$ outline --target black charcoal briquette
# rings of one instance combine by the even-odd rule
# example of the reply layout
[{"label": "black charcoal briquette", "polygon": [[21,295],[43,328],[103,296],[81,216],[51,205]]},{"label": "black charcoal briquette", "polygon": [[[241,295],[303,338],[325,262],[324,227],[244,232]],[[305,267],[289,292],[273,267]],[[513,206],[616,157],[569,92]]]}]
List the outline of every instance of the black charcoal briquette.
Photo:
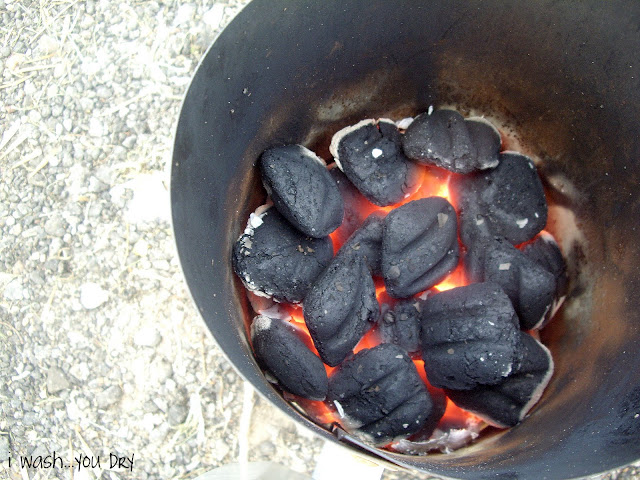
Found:
[{"label": "black charcoal briquette", "polygon": [[529,241],[544,228],[547,220],[547,205],[542,184],[533,162],[526,156],[511,152],[500,154],[500,162],[495,169],[467,176],[460,176],[452,181],[454,195],[456,195],[461,217],[461,239],[466,246],[470,246],[477,239],[484,236],[502,236],[515,245]]},{"label": "black charcoal briquette", "polygon": [[411,159],[419,163],[433,165],[444,168],[453,172],[465,174],[476,171],[495,167],[498,163],[498,155],[500,147],[500,136],[496,129],[483,119],[472,119],[465,121],[464,117],[456,111],[443,109],[430,113],[419,114],[409,126],[403,138],[402,143],[405,154]]},{"label": "black charcoal briquette", "polygon": [[432,413],[433,405],[431,398],[413,363],[405,351],[396,345],[382,344],[373,348],[362,350],[342,363],[329,379],[328,402],[332,402],[349,427],[375,445],[384,445],[419,431]]},{"label": "black charcoal briquette", "polygon": [[376,120],[370,119],[338,131],[332,139],[330,150],[338,166],[367,199],[379,206],[387,206],[398,202],[410,195],[418,188],[420,179],[420,167],[409,160],[404,154],[401,147],[401,135],[393,121],[385,119]]},{"label": "black charcoal briquette", "polygon": [[493,168],[497,166],[499,162],[499,155],[501,147],[501,137],[499,132],[490,122],[483,118],[477,117],[473,117],[465,120],[465,124],[467,128],[473,144],[475,148],[476,162],[479,170],[483,170]]},{"label": "black charcoal briquette", "polygon": [[568,286],[568,280],[566,264],[559,248],[553,236],[546,232],[542,232],[533,242],[528,243],[522,248],[522,252],[529,258],[553,274],[556,280],[556,298],[560,298],[566,295]]},{"label": "black charcoal briquette", "polygon": [[340,250],[351,250],[354,254],[362,256],[365,260],[373,275],[378,276],[382,275],[381,265],[382,247],[382,239],[384,224],[384,216],[380,213],[372,213],[364,222],[349,238]]},{"label": "black charcoal briquette", "polygon": [[256,212],[251,214],[246,229],[233,246],[233,267],[247,289],[259,295],[271,297],[280,302],[298,303],[302,301],[312,284],[330,262],[333,256],[333,247],[329,236],[319,239],[306,236],[293,227],[273,208],[260,207]]},{"label": "black charcoal briquette", "polygon": [[394,307],[389,309],[381,315],[376,327],[376,331],[377,335],[383,343],[391,343],[399,346],[411,354],[419,353],[421,351],[420,338],[421,309],[423,300],[415,298],[396,302]]},{"label": "black charcoal briquette", "polygon": [[434,387],[461,390],[467,390],[480,385],[496,384],[511,373],[516,360],[519,338],[518,319],[509,299],[500,286],[494,283],[478,283],[445,291],[429,297],[423,304],[421,332],[423,359],[428,380]]},{"label": "black charcoal briquette", "polygon": [[430,197],[413,201],[399,207],[390,212],[385,219],[382,247],[382,268],[385,285],[389,294],[396,298],[405,298],[432,287],[457,267],[459,255],[459,249],[457,237],[457,223],[455,211],[450,203],[446,199],[439,197]]},{"label": "black charcoal briquette", "polygon": [[263,183],[276,208],[293,226],[308,236],[319,238],[326,236],[341,225],[344,213],[343,201],[335,181],[331,178],[324,162],[311,151],[300,145],[287,145],[266,150],[260,157],[260,165]]},{"label": "black charcoal briquette", "polygon": [[329,165],[329,172],[336,183],[343,199],[344,205],[344,216],[342,225],[331,235],[336,239],[339,245],[344,244],[349,237],[360,227],[371,211],[375,211],[378,207],[367,200],[353,184],[335,164]]},{"label": "black charcoal briquette", "polygon": [[464,391],[446,390],[447,395],[456,405],[477,415],[492,425],[503,428],[513,426],[520,422],[528,412],[539,400],[552,375],[554,367],[551,355],[548,349],[528,334],[521,332],[521,338],[517,361],[513,371],[497,385],[487,386],[479,386],[473,389]]},{"label": "black charcoal briquette", "polygon": [[303,310],[304,318],[319,355],[327,365],[336,366],[348,356],[367,330],[372,327],[379,314],[379,307],[375,293],[375,288],[371,274],[364,258],[347,250],[339,252],[326,269],[313,285],[303,302]]},{"label": "black charcoal briquette", "polygon": [[556,290],[556,279],[553,274],[532,260],[506,240],[498,238],[487,237],[475,242],[469,249],[465,259],[465,269],[470,280],[474,282],[494,282],[500,285],[511,300],[520,321],[520,328],[527,330],[539,328],[548,318],[551,312]]},{"label": "black charcoal briquette", "polygon": [[276,379],[279,385],[285,390],[293,394],[312,400],[324,400],[327,394],[328,382],[326,371],[320,358],[307,348],[302,337],[304,333],[288,322],[260,315],[254,318],[251,327],[251,341],[256,358],[261,366]]}]

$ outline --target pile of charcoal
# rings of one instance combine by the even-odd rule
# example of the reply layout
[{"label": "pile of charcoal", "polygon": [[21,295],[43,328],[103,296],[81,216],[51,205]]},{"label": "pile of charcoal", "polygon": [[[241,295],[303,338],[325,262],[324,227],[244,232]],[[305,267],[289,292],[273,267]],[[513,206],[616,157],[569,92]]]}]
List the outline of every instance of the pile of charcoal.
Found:
[{"label": "pile of charcoal", "polygon": [[[501,429],[519,423],[539,399],[553,372],[551,353],[537,339],[537,331],[551,319],[561,303],[567,287],[566,267],[554,237],[543,231],[548,218],[544,189],[532,160],[518,153],[502,151],[499,131],[482,118],[466,118],[452,110],[431,111],[397,123],[387,119],[366,120],[336,132],[329,147],[335,164],[330,165],[301,145],[276,146],[265,151],[258,160],[268,202],[251,214],[245,230],[233,247],[233,267],[253,298],[266,300],[252,303],[257,314],[251,325],[251,341],[255,356],[268,378],[291,397],[324,402],[344,429],[376,446],[387,446],[401,439],[428,440],[445,412],[446,399]],[[423,196],[421,186],[427,176],[442,179],[451,196]],[[454,289],[441,287],[455,270],[462,279]],[[304,323],[293,322],[289,313],[301,305]],[[362,348],[363,336],[372,348]]]}]

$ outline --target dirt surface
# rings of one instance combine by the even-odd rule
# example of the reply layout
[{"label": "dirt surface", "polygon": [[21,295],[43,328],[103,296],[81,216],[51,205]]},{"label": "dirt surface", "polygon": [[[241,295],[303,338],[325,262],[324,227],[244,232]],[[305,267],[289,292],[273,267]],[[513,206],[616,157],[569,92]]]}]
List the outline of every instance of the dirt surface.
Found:
[{"label": "dirt surface", "polygon": [[[168,175],[173,132],[183,94],[202,54],[220,29],[240,10],[245,1],[156,1],[0,0],[0,346],[0,479],[190,479],[221,465],[242,461],[270,460],[307,475],[312,472],[324,443],[283,416],[255,394],[234,371],[211,340],[186,291],[175,253],[169,222]],[[20,456],[61,458],[54,468],[19,469]],[[70,469],[57,466],[73,458],[95,467]],[[636,469],[626,469],[603,478],[638,478]],[[383,478],[428,478],[387,472]]]}]

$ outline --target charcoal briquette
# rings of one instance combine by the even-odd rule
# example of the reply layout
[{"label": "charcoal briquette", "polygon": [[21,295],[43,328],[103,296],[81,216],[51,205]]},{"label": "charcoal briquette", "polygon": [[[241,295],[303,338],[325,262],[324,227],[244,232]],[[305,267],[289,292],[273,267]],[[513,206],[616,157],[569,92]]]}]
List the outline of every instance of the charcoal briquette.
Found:
[{"label": "charcoal briquette", "polygon": [[384,216],[380,213],[372,213],[364,222],[349,238],[340,250],[350,250],[355,254],[363,257],[371,270],[372,274],[376,276],[381,276],[382,237],[384,225]]},{"label": "charcoal briquette", "polygon": [[568,280],[566,264],[562,254],[553,236],[546,232],[542,232],[533,242],[528,243],[522,248],[522,252],[529,258],[553,274],[556,280],[556,298],[560,298],[566,296],[568,285]]},{"label": "charcoal briquette", "polygon": [[340,226],[343,220],[344,208],[342,197],[335,182],[329,174],[324,162],[311,151],[300,145],[287,145],[266,150],[260,157],[260,165],[263,183],[276,208],[293,226],[308,236],[319,238],[326,236]]},{"label": "charcoal briquette", "polygon": [[293,394],[312,400],[324,400],[327,394],[328,382],[326,371],[322,362],[306,345],[303,337],[305,334],[289,322],[262,315],[254,317],[251,327],[251,340],[254,353],[259,364],[274,378],[283,389]]},{"label": "charcoal briquette", "polygon": [[369,119],[338,131],[332,139],[330,150],[338,166],[365,197],[376,205],[385,206],[396,203],[410,195],[418,188],[421,176],[420,167],[412,162],[404,155],[401,145],[401,135],[395,123],[386,119],[375,120]]},{"label": "charcoal briquette", "polygon": [[319,239],[306,236],[289,224],[287,220],[273,207],[261,207],[251,214],[245,231],[235,243],[233,249],[233,267],[247,289],[259,295],[271,297],[280,302],[298,303],[302,301],[314,281],[331,261],[333,256],[333,246],[329,236]]},{"label": "charcoal briquette", "polygon": [[501,143],[499,134],[495,128],[484,119],[473,119],[465,120],[461,114],[455,111],[446,109],[441,109],[431,113],[425,113],[417,116],[407,129],[402,141],[402,145],[405,153],[409,158],[419,163],[437,166],[458,173],[466,174],[476,171],[495,167],[499,160],[498,155]]},{"label": "charcoal briquette", "polygon": [[473,389],[464,391],[454,390],[446,390],[447,395],[456,405],[477,415],[492,425],[503,428],[513,426],[520,422],[540,398],[553,373],[554,366],[550,352],[545,346],[526,333],[521,332],[518,353],[518,359],[512,372],[498,384],[489,386],[479,386]]},{"label": "charcoal briquette", "polygon": [[346,425],[375,445],[384,445],[401,438],[405,438],[421,429],[432,413],[433,405],[431,398],[412,361],[403,349],[395,345],[382,344],[370,349],[365,349],[344,361],[330,377],[327,401],[334,404]]},{"label": "charcoal briquette", "polygon": [[342,225],[331,235],[337,240],[340,245],[344,244],[349,237],[360,227],[369,214],[377,209],[377,206],[368,201],[336,165],[336,164],[329,165],[329,173],[336,183],[343,199],[344,205],[344,216]]},{"label": "charcoal briquette", "polygon": [[476,163],[479,170],[483,170],[496,167],[499,162],[499,154],[501,147],[501,137],[499,132],[490,122],[483,118],[477,117],[473,117],[465,120],[465,124],[467,128],[473,144],[475,148]]},{"label": "charcoal briquette", "polygon": [[411,354],[419,353],[421,351],[420,338],[420,333],[421,313],[423,300],[415,298],[406,300],[398,301],[393,308],[390,308],[381,315],[376,326],[376,333],[382,342],[398,345]]},{"label": "charcoal briquette", "polygon": [[456,213],[452,206],[446,199],[439,197],[430,197],[413,201],[399,207],[390,212],[385,219],[382,247],[382,270],[387,293],[396,298],[405,298],[427,289],[441,281],[458,265],[459,253]]},{"label": "charcoal briquette", "polygon": [[507,152],[500,154],[500,162],[495,169],[466,176],[461,176],[453,180],[452,189],[460,207],[461,235],[462,242],[468,247],[480,237],[493,236],[502,236],[515,245],[529,241],[544,228],[547,220],[547,205],[542,184],[532,160],[518,153]]},{"label": "charcoal briquette", "polygon": [[492,283],[477,283],[441,292],[430,297],[423,304],[421,329],[422,351],[425,370],[429,381],[434,387],[461,390],[468,390],[480,385],[497,384],[512,371],[516,360],[519,337],[518,320],[510,300],[498,284]]},{"label": "charcoal briquette", "polygon": [[303,303],[304,318],[319,355],[327,365],[336,366],[348,356],[367,330],[371,329],[379,314],[379,305],[376,298],[374,285],[370,270],[363,257],[347,250],[339,252],[322,274],[312,286]]},{"label": "charcoal briquette", "polygon": [[556,279],[553,274],[531,259],[504,239],[487,237],[474,243],[469,249],[464,261],[466,273],[469,279],[474,282],[494,282],[500,285],[511,300],[520,321],[520,328],[527,330],[539,328],[550,315],[556,291]]}]

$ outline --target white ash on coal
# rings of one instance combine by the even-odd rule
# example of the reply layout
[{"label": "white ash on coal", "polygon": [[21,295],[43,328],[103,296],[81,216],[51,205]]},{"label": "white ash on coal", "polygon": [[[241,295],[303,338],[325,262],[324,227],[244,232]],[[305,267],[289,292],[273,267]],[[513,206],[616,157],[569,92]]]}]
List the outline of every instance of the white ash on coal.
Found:
[{"label": "white ash on coal", "polygon": [[483,385],[470,390],[460,391],[446,390],[447,396],[458,406],[472,412],[492,425],[503,428],[513,426],[520,422],[540,398],[553,373],[554,366],[551,354],[547,348],[527,333],[521,332],[521,339],[518,351],[518,358],[511,373],[498,384],[489,386]]},{"label": "white ash on coal", "polygon": [[340,226],[343,220],[344,208],[342,197],[335,182],[327,170],[325,162],[311,151],[300,145],[287,145],[266,150],[260,157],[260,165],[263,183],[276,208],[293,226],[308,236],[319,238],[326,236]]},{"label": "white ash on coal", "polygon": [[423,304],[421,333],[423,358],[428,381],[435,387],[462,390],[468,390],[480,385],[489,385],[499,383],[512,371],[516,360],[519,340],[519,328],[518,319],[509,299],[500,286],[494,283],[477,283],[471,285],[455,288],[429,297]]},{"label": "white ash on coal", "polygon": [[321,360],[308,347],[304,333],[288,322],[275,318],[259,315],[254,318],[251,327],[251,341],[254,353],[259,363],[277,382],[282,388],[291,393],[312,400],[325,400],[328,388],[328,380],[325,368]]},{"label": "white ash on coal", "polygon": [[411,299],[398,301],[393,307],[385,309],[379,319],[376,326],[376,334],[382,343],[391,343],[399,346],[411,354],[420,354],[421,350],[420,330],[422,307],[423,300],[415,298]]},{"label": "white ash on coal", "polygon": [[247,289],[255,293],[270,297],[281,302],[298,303],[302,301],[314,281],[331,261],[333,256],[333,247],[330,237],[318,238],[308,237],[293,227],[272,207],[260,208],[250,218],[244,232],[233,246],[233,267]]},{"label": "white ash on coal", "polygon": [[466,247],[472,245],[475,240],[482,236],[502,236],[515,245],[531,240],[543,229],[547,221],[547,205],[541,180],[531,159],[518,153],[507,152],[501,154],[498,166],[494,169],[473,175],[457,177],[453,184],[460,208],[461,238]]},{"label": "white ash on coal", "polygon": [[459,257],[459,247],[457,237],[457,222],[454,208],[446,199],[439,197],[431,197],[412,201],[391,211],[385,219],[382,247],[382,271],[387,292],[392,296],[398,298],[406,298],[428,289],[444,279],[457,266]]},{"label": "white ash on coal", "polygon": [[526,244],[522,248],[522,252],[528,257],[542,267],[554,275],[556,284],[554,303],[549,314],[544,322],[540,324],[539,328],[541,328],[553,317],[564,301],[568,288],[568,282],[567,267],[561,252],[553,236],[544,231],[531,242]]},{"label": "white ash on coal", "polygon": [[374,445],[384,445],[419,431],[433,412],[431,396],[419,375],[414,364],[404,350],[397,346],[388,344],[382,344],[374,348],[362,350],[342,363],[330,378],[327,401],[333,403],[351,432],[367,440]]},{"label": "white ash on coal", "polygon": [[473,119],[465,120],[461,114],[452,110],[442,109],[431,113],[425,113],[417,116],[408,127],[402,140],[402,144],[405,154],[414,161],[428,165],[434,165],[458,173],[467,174],[475,171],[493,168],[498,164],[499,160],[498,156],[501,144],[500,134],[490,123],[480,119]]},{"label": "white ash on coal", "polygon": [[509,242],[504,239],[488,237],[476,241],[470,248],[464,260],[466,272],[471,282],[493,282],[499,284],[510,299],[519,318],[521,328],[527,330],[538,328],[549,316],[556,292],[556,277],[549,271],[516,248]]},{"label": "white ash on coal", "polygon": [[348,356],[367,330],[371,328],[378,317],[380,311],[370,270],[362,256],[355,254],[350,249],[340,251],[322,274],[312,286],[304,300],[303,307],[304,319],[320,357],[327,365],[336,366]]},{"label": "white ash on coal", "polygon": [[363,257],[373,276],[382,276],[382,270],[381,266],[382,256],[382,240],[384,224],[384,216],[380,213],[372,213],[354,233],[350,236],[346,242],[341,248],[341,250],[350,250],[356,255]]},{"label": "white ash on coal", "polygon": [[330,151],[337,165],[368,200],[379,206],[387,206],[398,202],[410,195],[418,188],[421,175],[420,167],[412,162],[404,155],[401,145],[401,134],[393,121],[386,119],[368,119],[341,130],[333,136],[330,147]]}]

